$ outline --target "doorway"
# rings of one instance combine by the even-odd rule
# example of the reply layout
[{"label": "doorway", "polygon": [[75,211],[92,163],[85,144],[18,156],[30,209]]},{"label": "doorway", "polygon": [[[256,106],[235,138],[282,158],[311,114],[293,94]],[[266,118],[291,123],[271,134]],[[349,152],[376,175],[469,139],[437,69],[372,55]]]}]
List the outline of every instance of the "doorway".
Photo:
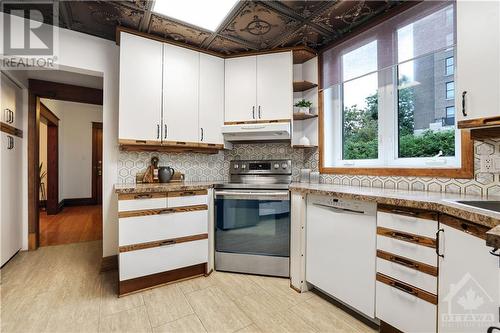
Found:
[{"label": "doorway", "polygon": [[[102,89],[85,87],[63,83],[29,79],[28,120],[28,207],[29,249],[34,250],[40,246],[55,245],[102,239],[102,128]],[[46,198],[46,211],[40,211],[41,184],[43,180],[40,176],[40,128],[45,122],[47,126]],[[81,108],[100,109],[100,119],[81,118]],[[62,80],[68,79],[68,72],[58,71]],[[54,116],[43,116],[48,110]],[[89,180],[80,180],[82,174]],[[89,131],[84,135],[80,134],[82,130]],[[72,108],[72,104],[79,106]]]}]

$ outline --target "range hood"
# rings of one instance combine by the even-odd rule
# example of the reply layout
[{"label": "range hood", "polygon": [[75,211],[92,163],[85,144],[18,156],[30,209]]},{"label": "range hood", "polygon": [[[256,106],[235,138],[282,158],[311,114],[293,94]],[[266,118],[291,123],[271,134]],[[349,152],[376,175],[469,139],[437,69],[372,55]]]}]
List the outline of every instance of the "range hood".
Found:
[{"label": "range hood", "polygon": [[266,123],[244,124],[224,125],[222,128],[222,132],[226,141],[259,141],[282,140],[290,140],[291,136],[290,122],[280,122],[278,123]]}]

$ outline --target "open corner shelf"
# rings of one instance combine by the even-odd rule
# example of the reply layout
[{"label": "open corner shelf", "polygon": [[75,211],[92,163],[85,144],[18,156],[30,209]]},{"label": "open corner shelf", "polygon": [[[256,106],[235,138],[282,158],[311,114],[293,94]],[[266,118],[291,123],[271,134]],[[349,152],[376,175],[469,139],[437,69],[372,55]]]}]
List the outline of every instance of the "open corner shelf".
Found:
[{"label": "open corner shelf", "polygon": [[292,145],[292,148],[296,148],[307,149],[316,148],[319,146],[315,145]]},{"label": "open corner shelf", "polygon": [[312,49],[311,48],[302,46],[303,47],[295,47],[293,50],[293,64],[301,64],[317,56],[317,53]]},{"label": "open corner shelf", "polygon": [[293,91],[296,92],[301,92],[317,87],[318,85],[314,83],[307,81],[294,81],[293,84]]},{"label": "open corner shelf", "polygon": [[306,114],[297,112],[293,114],[293,119],[296,120],[301,120],[310,119],[318,117],[318,115],[316,114]]}]

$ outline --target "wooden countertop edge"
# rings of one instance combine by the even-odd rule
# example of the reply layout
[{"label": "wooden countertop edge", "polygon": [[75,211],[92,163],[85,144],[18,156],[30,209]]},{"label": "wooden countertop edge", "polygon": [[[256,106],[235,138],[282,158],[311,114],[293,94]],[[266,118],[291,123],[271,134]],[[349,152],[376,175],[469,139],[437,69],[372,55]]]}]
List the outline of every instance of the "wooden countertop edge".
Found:
[{"label": "wooden countertop edge", "polygon": [[385,204],[404,207],[424,209],[441,213],[465,220],[469,221],[474,224],[490,228],[493,228],[486,234],[488,246],[495,246],[490,244],[498,244],[500,247],[500,220],[493,217],[476,212],[467,211],[467,209],[454,206],[446,200],[436,201],[428,201],[420,199],[416,199],[385,197],[368,194],[352,193],[341,191],[317,189],[312,189],[300,187],[295,187],[292,185],[289,191],[301,193],[312,194],[334,195],[346,199],[370,201],[379,204]]}]

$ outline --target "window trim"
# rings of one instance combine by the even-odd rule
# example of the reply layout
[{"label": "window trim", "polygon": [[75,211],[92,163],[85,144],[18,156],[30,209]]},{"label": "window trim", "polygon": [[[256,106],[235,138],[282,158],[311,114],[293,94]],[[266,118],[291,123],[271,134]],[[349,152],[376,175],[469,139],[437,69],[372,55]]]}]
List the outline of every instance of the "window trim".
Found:
[{"label": "window trim", "polygon": [[[450,100],[454,100],[455,98],[455,80],[451,80],[453,81],[446,81],[445,84],[445,100],[449,101]],[[448,86],[449,84],[453,84],[453,88],[452,90],[448,90]],[[453,91],[453,95],[452,97],[448,97],[448,93],[449,91]]]},{"label": "window trim", "polygon": [[[454,56],[450,56],[445,58],[445,76],[450,76],[455,74],[455,63]],[[450,65],[447,64],[447,62],[449,59],[453,59],[453,63]],[[451,68],[451,72],[448,72],[448,68]]]}]

